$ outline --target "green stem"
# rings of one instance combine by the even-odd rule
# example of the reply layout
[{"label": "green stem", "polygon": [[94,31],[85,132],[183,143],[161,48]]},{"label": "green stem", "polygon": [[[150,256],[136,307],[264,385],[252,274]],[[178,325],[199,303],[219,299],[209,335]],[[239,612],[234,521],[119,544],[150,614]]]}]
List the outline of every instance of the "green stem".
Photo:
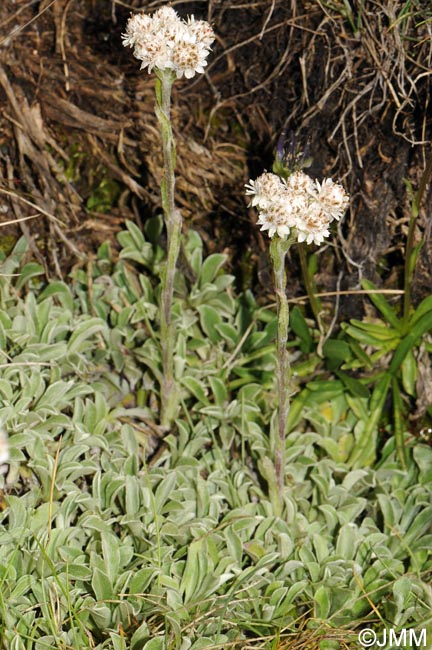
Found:
[{"label": "green stem", "polygon": [[287,346],[289,322],[289,307],[286,292],[287,281],[286,277],[285,264],[286,255],[291,244],[290,240],[281,239],[277,235],[272,238],[270,246],[270,253],[273,265],[277,306],[277,373],[278,407],[278,428],[275,447],[275,471],[278,490],[282,502],[285,479],[285,447],[287,424],[289,409],[290,366]]},{"label": "green stem", "polygon": [[163,375],[161,390],[161,426],[169,428],[174,418],[177,405],[177,394],[174,374],[175,330],[175,325],[172,320],[172,309],[175,273],[180,247],[182,220],[180,211],[175,208],[175,146],[170,118],[171,96],[171,91],[174,78],[170,71],[159,71],[156,92],[157,97],[156,114],[158,118],[161,130],[164,167],[164,176],[161,186],[162,202],[167,233],[167,261],[162,273],[161,284],[161,299],[160,328],[162,355]]},{"label": "green stem", "polygon": [[411,215],[409,226],[405,255],[404,282],[404,296],[403,315],[404,329],[406,329],[409,319],[409,314],[411,303],[411,282],[417,258],[420,251],[420,245],[416,251],[414,243],[415,226],[424,194],[432,172],[432,153],[427,160],[426,168],[422,176],[418,190],[413,199]]}]

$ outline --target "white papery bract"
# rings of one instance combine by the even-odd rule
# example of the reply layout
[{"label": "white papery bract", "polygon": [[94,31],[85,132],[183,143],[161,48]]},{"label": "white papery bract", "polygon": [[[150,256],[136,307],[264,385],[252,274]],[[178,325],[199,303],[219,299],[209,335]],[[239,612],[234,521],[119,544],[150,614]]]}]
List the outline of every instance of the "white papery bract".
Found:
[{"label": "white papery bract", "polygon": [[349,198],[343,187],[330,179],[326,179],[321,183],[315,181],[303,172],[299,171],[292,174],[285,180],[272,173],[265,173],[246,184],[246,195],[251,197],[250,205],[257,207],[259,212],[258,225],[272,237],[276,234],[282,238],[292,237],[300,242],[313,243],[320,245],[330,233],[329,226],[333,220],[339,220],[343,215],[348,205]]},{"label": "white papery bract", "polygon": [[192,15],[187,21],[182,20],[172,7],[166,6],[155,11],[152,16],[143,13],[132,15],[126,26],[126,33],[122,35],[124,46],[134,47],[134,56],[141,61],[141,69],[147,69],[149,73],[155,70],[173,70],[178,79],[182,77],[191,78],[197,73],[203,73],[206,65],[210,47],[214,40],[215,36],[210,24],[202,20],[196,21]]}]

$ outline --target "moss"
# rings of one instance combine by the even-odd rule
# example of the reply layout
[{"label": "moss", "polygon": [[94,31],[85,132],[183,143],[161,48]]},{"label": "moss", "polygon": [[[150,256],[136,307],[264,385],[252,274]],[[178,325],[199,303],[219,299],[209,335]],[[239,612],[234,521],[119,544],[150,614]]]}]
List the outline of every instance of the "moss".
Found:
[{"label": "moss", "polygon": [[11,253],[18,239],[15,235],[9,234],[11,235],[6,235],[0,236],[0,253],[6,256]]}]

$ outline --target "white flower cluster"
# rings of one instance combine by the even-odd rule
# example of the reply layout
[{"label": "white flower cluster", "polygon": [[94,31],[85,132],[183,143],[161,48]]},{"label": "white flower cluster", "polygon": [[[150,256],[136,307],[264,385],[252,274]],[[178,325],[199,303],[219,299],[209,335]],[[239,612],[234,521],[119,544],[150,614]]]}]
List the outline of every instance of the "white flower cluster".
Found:
[{"label": "white flower cluster", "polygon": [[149,73],[155,68],[159,70],[173,70],[178,78],[182,77],[191,78],[197,73],[203,73],[207,64],[206,60],[215,37],[213,30],[208,22],[201,20],[196,21],[192,15],[187,21],[182,20],[172,7],[164,6],[155,11],[152,16],[143,13],[132,15],[126,26],[126,34],[122,35],[124,46],[130,46],[134,48],[134,56],[142,61],[141,69],[147,68]]},{"label": "white flower cluster", "polygon": [[334,219],[339,220],[343,215],[348,205],[349,198],[343,187],[330,179],[326,179],[321,183],[313,180],[303,172],[292,173],[286,181],[273,173],[265,173],[246,184],[246,194],[252,197],[250,205],[257,206],[259,213],[258,225],[272,237],[276,234],[281,238],[294,237],[300,242],[313,243],[320,245],[329,234],[329,225]]}]

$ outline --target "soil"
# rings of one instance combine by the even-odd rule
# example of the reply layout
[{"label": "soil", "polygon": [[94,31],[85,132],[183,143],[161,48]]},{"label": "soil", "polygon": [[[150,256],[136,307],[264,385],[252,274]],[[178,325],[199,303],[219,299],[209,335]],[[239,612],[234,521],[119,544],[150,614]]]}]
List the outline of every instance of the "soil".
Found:
[{"label": "soil", "polygon": [[[244,183],[271,168],[280,133],[294,134],[300,148],[307,148],[313,161],[308,173],[319,179],[328,176],[341,181],[352,197],[349,212],[329,244],[307,252],[317,254],[316,285],[321,292],[348,291],[339,301],[339,318],[357,316],[365,309],[364,296],[355,293],[364,277],[391,291],[403,288],[406,241],[415,193],[420,203],[413,241],[423,243],[412,282],[412,297],[416,304],[432,289],[431,190],[427,181],[418,193],[431,151],[432,8],[427,0],[346,2],[279,0],[212,0],[172,3],[181,16],[191,15],[211,21],[217,36],[205,75],[176,83],[173,98],[173,118],[177,144],[177,201],[188,227],[199,229],[209,252],[226,251],[239,289],[249,288],[266,299],[272,282],[266,254],[268,242],[255,225],[257,216],[244,197]],[[149,216],[161,210],[159,188],[162,161],[154,107],[154,76],[141,71],[130,50],[122,46],[121,35],[131,11],[152,11],[165,3],[110,0],[1,0],[0,13],[0,247],[7,252],[22,233],[30,240],[31,255],[40,261],[48,277],[65,277],[74,265],[86,263],[106,239],[116,245],[116,234],[129,218],[142,225]],[[295,250],[290,264],[289,297],[303,296],[305,291]]]}]

